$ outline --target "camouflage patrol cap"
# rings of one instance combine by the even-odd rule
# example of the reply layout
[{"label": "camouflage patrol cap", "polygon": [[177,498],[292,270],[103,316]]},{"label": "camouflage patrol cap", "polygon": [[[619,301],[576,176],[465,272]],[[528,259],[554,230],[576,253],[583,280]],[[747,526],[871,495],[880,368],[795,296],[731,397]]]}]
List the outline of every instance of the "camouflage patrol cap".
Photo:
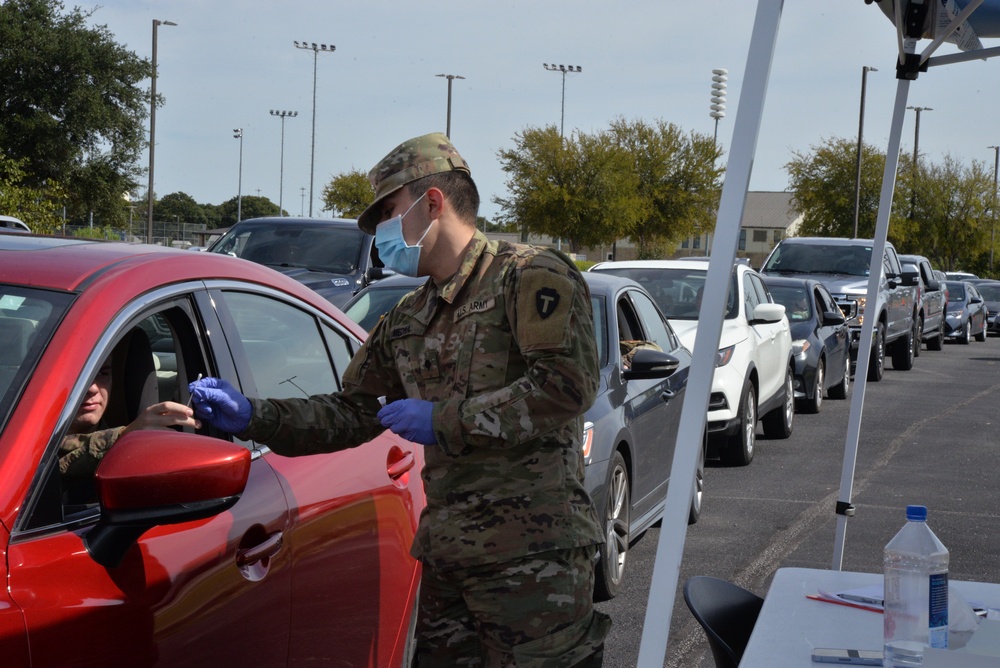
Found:
[{"label": "camouflage patrol cap", "polygon": [[431,133],[405,141],[390,152],[369,172],[368,177],[375,190],[375,200],[359,216],[358,225],[365,232],[373,235],[379,220],[379,206],[382,200],[405,185],[418,179],[433,174],[455,170],[461,170],[471,174],[470,168],[444,133]]}]

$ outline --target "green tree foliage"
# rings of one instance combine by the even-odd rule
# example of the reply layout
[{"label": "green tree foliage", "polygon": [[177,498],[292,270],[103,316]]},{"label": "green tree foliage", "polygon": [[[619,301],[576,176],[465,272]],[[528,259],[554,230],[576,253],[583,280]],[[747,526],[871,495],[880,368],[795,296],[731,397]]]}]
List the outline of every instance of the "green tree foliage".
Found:
[{"label": "green tree foliage", "polygon": [[8,158],[23,160],[24,186],[45,189],[56,183],[65,193],[65,202],[71,217],[84,218],[90,211],[107,224],[122,224],[127,211],[122,205],[123,194],[134,191],[141,171],[136,162],[145,143],[144,122],[149,95],[137,85],[150,76],[150,64],[115,42],[107,27],[86,25],[93,13],[76,8],[68,12],[59,0],[8,0],[0,4],[0,97],[4,111],[0,116],[0,149]]},{"label": "green tree foliage", "polygon": [[[278,205],[266,197],[254,196],[243,196],[240,211],[242,220],[253,218],[278,216]],[[228,200],[217,207],[219,217],[217,223],[218,227],[229,227],[237,222],[237,209],[238,201],[235,197]]]},{"label": "green tree foliage", "polygon": [[64,194],[59,185],[51,181],[46,181],[39,187],[24,186],[23,161],[15,161],[6,157],[0,151],[0,214],[12,215],[21,219],[36,233],[53,233],[61,228],[61,210]]},{"label": "green tree foliage", "polygon": [[349,218],[357,218],[374,200],[374,191],[365,173],[356,169],[336,175],[323,189],[321,197],[324,204],[322,210],[332,212],[334,216]]},{"label": "green tree foliage", "polygon": [[607,244],[628,235],[645,215],[644,204],[638,193],[638,176],[631,168],[629,156],[611,141],[607,134],[589,135],[578,133],[575,138],[564,140],[553,125],[543,129],[529,128],[515,136],[516,148],[498,152],[503,171],[507,173],[507,186],[510,196],[506,198],[495,197],[493,201],[503,208],[499,222],[529,232],[569,239],[572,251],[584,246]]},{"label": "green tree foliage", "polygon": [[158,220],[176,221],[189,225],[208,225],[208,219],[202,206],[197,203],[192,197],[182,192],[167,194],[154,204],[154,217]]},{"label": "green tree foliage", "polygon": [[638,177],[640,195],[643,201],[644,217],[631,233],[640,259],[656,259],[664,256],[671,242],[714,227],[723,170],[717,163],[722,151],[710,137],[696,133],[684,134],[678,126],[662,120],[649,124],[641,120],[631,121],[617,119],[611,123],[610,134],[613,141],[631,157],[633,169]]},{"label": "green tree foliage", "polygon": [[[818,146],[813,146],[808,153],[793,152],[794,157],[785,167],[789,175],[789,186],[793,194],[793,204],[804,216],[798,233],[805,236],[853,237],[857,156],[857,141],[845,138],[828,138]],[[885,154],[869,144],[863,144],[858,233],[859,238],[871,238],[875,232],[883,172],[885,167]]]}]

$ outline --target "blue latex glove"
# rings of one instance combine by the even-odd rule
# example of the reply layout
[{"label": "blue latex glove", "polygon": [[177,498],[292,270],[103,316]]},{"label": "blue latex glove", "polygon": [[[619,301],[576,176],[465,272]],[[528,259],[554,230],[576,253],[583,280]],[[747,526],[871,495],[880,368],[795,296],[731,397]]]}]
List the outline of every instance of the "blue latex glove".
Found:
[{"label": "blue latex glove", "polygon": [[245,430],[251,421],[252,407],[249,401],[234,387],[227,381],[223,379],[208,377],[190,383],[188,387],[196,417],[223,431],[231,433],[239,433]]},{"label": "blue latex glove", "polygon": [[425,445],[436,445],[437,441],[432,426],[432,420],[433,402],[417,399],[408,398],[393,402],[380,409],[377,415],[382,425],[407,440]]}]

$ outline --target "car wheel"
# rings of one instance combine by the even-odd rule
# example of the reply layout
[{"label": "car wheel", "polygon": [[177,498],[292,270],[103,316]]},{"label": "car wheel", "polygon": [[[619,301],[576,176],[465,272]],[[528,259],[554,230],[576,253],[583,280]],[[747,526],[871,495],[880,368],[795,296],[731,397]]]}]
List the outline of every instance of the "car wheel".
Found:
[{"label": "car wheel", "polygon": [[944,316],[942,315],[941,321],[936,336],[928,340],[927,344],[928,350],[939,351],[943,349],[943,342],[945,337],[944,328]]},{"label": "car wheel", "polygon": [[914,329],[914,357],[919,357],[921,353],[923,332],[923,325],[924,321],[922,316],[918,316]]},{"label": "car wheel", "polygon": [[769,438],[777,438],[781,439],[788,438],[792,433],[794,413],[793,369],[789,366],[786,370],[786,375],[784,385],[784,394],[782,405],[774,409],[763,417],[764,434]]},{"label": "car wheel", "polygon": [[755,446],[757,414],[756,392],[752,383],[748,377],[745,382],[740,401],[739,429],[736,435],[730,438],[722,453],[723,460],[727,465],[746,466],[751,462],[754,456]]},{"label": "car wheel", "polygon": [[703,500],[704,492],[705,453],[707,448],[707,435],[703,440],[698,459],[695,474],[694,483],[688,521],[689,525],[696,523],[700,517]]},{"label": "car wheel", "polygon": [[811,399],[808,396],[802,400],[801,407],[802,412],[813,414],[820,412],[823,399],[825,380],[825,359],[820,357],[815,374],[815,380],[813,390],[813,395]]},{"label": "car wheel", "polygon": [[892,351],[893,368],[899,370],[910,370],[913,366],[915,342],[914,337],[914,333],[912,329],[902,338],[894,343]]},{"label": "car wheel", "polygon": [[959,343],[966,345],[970,344],[971,338],[971,323],[967,320],[963,328],[962,334],[959,338]]},{"label": "car wheel", "polygon": [[605,534],[605,543],[598,548],[600,556],[595,584],[594,598],[598,601],[608,600],[616,596],[620,588],[624,573],[630,538],[630,484],[628,471],[621,453],[616,451],[611,461],[611,468],[606,490],[603,518]]},{"label": "car wheel", "polygon": [[985,342],[987,338],[987,334],[985,318],[981,327],[980,332],[976,334],[976,341],[981,342]]},{"label": "car wheel", "polygon": [[844,356],[845,360],[843,373],[844,373],[842,381],[830,388],[828,393],[830,398],[839,400],[846,399],[849,393],[851,370],[850,354],[846,352]]},{"label": "car wheel", "polygon": [[883,378],[885,358],[884,325],[880,322],[876,327],[874,333],[874,338],[869,365],[868,367],[867,380],[873,382],[879,382]]}]

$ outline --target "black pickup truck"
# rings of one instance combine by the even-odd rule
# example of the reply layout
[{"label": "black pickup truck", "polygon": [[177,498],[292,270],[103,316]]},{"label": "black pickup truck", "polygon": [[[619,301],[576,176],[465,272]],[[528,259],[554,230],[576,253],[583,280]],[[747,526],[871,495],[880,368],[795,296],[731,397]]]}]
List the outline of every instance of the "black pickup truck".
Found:
[{"label": "black pickup truck", "polygon": [[[873,240],[837,238],[791,237],[781,241],[766,259],[761,272],[768,275],[809,277],[821,281],[831,293],[844,313],[852,334],[851,357],[856,362],[863,319],[873,312],[867,307],[866,299],[873,245]],[[916,328],[918,316],[917,277],[913,272],[904,275],[897,252],[890,242],[886,244],[880,268],[881,276],[870,362],[866,379],[876,382],[882,380],[886,351],[891,354],[894,369],[911,370],[920,338]]]}]

